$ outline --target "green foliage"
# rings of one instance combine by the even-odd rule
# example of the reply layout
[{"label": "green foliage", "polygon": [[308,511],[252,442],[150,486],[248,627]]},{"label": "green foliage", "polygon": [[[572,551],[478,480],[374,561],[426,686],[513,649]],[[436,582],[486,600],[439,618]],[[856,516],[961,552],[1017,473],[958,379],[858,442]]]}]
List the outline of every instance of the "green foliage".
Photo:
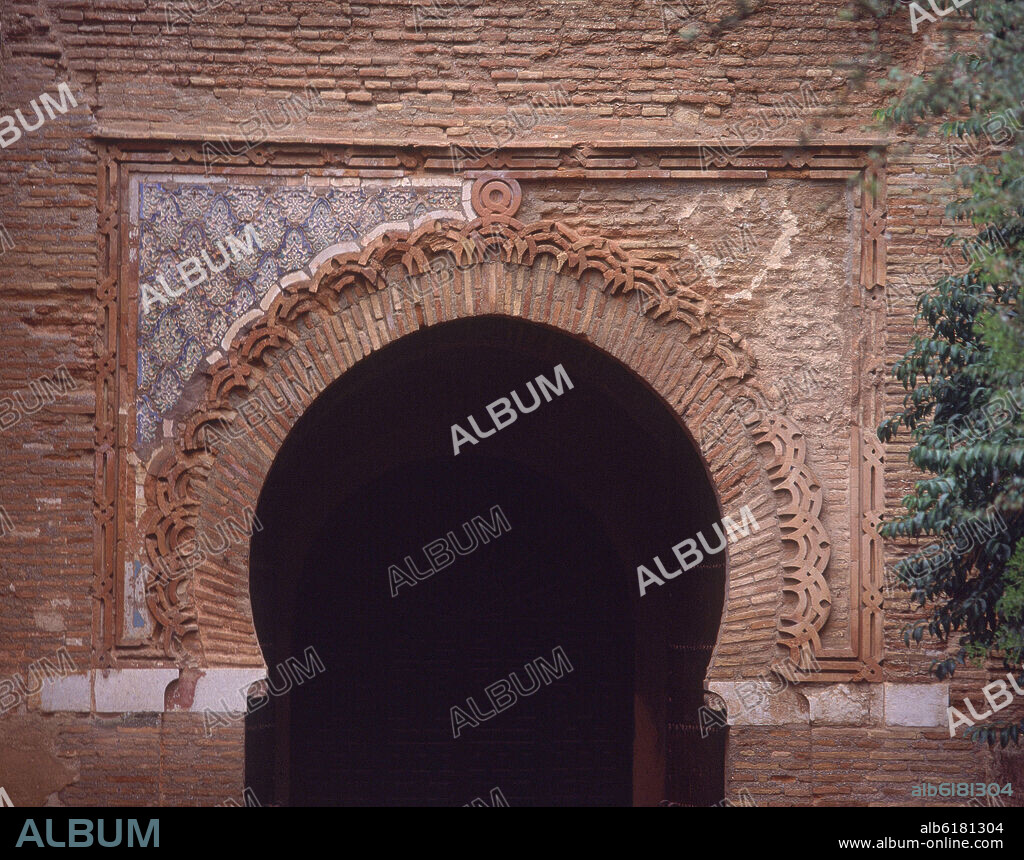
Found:
[{"label": "green foliage", "polygon": [[[930,607],[930,619],[905,632],[905,640],[920,642],[925,631],[943,641],[956,634],[957,654],[932,666],[938,678],[948,677],[967,660],[981,660],[997,650],[1008,668],[1019,672],[1024,654],[1024,318],[1020,313],[1024,262],[1024,4],[1000,0],[974,0],[958,13],[975,21],[973,31],[964,32],[941,23],[929,25],[947,29],[952,47],[941,64],[915,77],[893,70],[882,84],[903,89],[898,99],[877,115],[884,124],[924,128],[941,120],[941,130],[948,138],[974,140],[983,159],[957,170],[964,195],[947,206],[947,215],[972,227],[977,236],[963,243],[965,270],[942,278],[918,302],[919,333],[892,372],[906,390],[902,409],[880,424],[878,438],[890,442],[902,429],[912,433],[911,462],[926,474],[904,500],[906,513],[882,525],[886,537],[962,536],[964,524],[998,520],[1001,526],[957,545],[957,551],[936,559],[919,550],[900,563],[895,571],[917,602]],[[1004,726],[993,723],[975,727],[970,736],[1003,746],[1024,736],[1024,724]],[[906,7],[888,2],[860,2],[855,15],[906,14]]]},{"label": "green foliage", "polygon": [[1024,538],[1017,543],[1015,550],[1008,563],[1004,575],[1004,591],[996,606],[997,611],[1007,622],[998,629],[995,646],[1007,654],[1007,661],[1015,665],[1020,665],[1024,656]]}]

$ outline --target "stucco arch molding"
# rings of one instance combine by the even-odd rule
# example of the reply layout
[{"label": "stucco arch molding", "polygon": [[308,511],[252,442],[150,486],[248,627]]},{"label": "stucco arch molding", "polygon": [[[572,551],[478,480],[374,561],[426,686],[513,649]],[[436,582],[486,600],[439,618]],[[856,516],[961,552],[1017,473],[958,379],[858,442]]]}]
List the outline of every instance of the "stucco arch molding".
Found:
[{"label": "stucco arch molding", "polygon": [[[555,221],[524,223],[513,217],[519,189],[508,182],[512,204],[468,222],[429,219],[411,231],[386,230],[362,250],[340,252],[323,260],[314,273],[282,286],[260,319],[236,336],[228,351],[211,365],[208,393],[173,442],[151,461],[145,485],[146,511],[139,523],[153,574],[146,585],[146,602],[156,622],[153,641],[168,658],[205,665],[258,665],[262,660],[252,626],[248,595],[248,543],[224,541],[222,524],[247,502],[254,507],[276,451],[299,415],[326,386],[367,355],[416,328],[466,316],[504,314],[530,319],[581,336],[626,364],[662,396],[697,440],[724,507],[751,503],[760,521],[771,524],[731,548],[729,593],[753,580],[758,558],[770,550],[783,560],[772,587],[780,600],[764,611],[772,623],[760,653],[771,655],[782,644],[795,656],[816,647],[831,604],[827,581],[828,537],[820,518],[821,495],[795,428],[780,416],[760,413],[729,446],[704,441],[703,426],[725,422],[737,398],[752,390],[753,362],[739,336],[712,323],[706,299],[678,284],[664,267],[632,256],[607,239],[584,236]],[[245,404],[261,389],[280,395],[282,377],[305,368],[312,384],[301,404],[211,450],[209,436],[246,421]],[[750,626],[738,617],[750,604],[728,594],[720,641],[749,637]],[[218,558],[196,552],[197,546],[227,543]],[[217,630],[216,619],[239,618],[230,631]],[[436,262],[443,257],[453,263],[440,275]]]}]

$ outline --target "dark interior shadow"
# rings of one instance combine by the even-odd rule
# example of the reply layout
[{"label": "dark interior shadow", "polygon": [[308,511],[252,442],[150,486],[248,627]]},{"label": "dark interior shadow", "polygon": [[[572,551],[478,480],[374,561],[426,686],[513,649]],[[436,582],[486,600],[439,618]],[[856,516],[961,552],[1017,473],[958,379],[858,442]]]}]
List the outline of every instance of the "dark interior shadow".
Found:
[{"label": "dark interior shadow", "polygon": [[[588,343],[546,327],[504,317],[483,317],[436,326],[405,337],[355,366],[318,398],[288,436],[265,483],[257,512],[264,529],[253,536],[250,585],[255,625],[277,695],[247,719],[247,783],[263,801],[291,805],[464,805],[498,787],[510,805],[651,805],[662,799],[708,806],[722,798],[725,734],[700,738],[697,710],[703,702],[702,683],[721,617],[725,587],[725,552],[640,597],[636,565],[672,559],[671,547],[721,518],[715,495],[696,448],[670,408],[632,372]],[[526,384],[541,374],[553,381],[559,363],[574,385],[504,428],[453,455],[451,427],[473,415],[483,431],[493,427],[484,407],[515,390],[526,407],[533,401]],[[324,670],[290,685],[279,666],[314,647]],[[531,688],[539,657],[556,667],[559,648],[572,668]],[[452,707],[472,717],[454,738]],[[450,531],[462,545],[449,564]]]}]

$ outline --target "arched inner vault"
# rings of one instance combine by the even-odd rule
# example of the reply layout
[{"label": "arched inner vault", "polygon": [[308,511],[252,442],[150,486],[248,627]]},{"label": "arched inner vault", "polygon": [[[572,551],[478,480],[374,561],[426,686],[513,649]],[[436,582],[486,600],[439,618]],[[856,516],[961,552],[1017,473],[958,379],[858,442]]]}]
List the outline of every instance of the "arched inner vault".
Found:
[{"label": "arched inner vault", "polygon": [[[611,241],[582,237],[557,222],[521,223],[512,216],[516,200],[469,223],[429,221],[411,233],[386,232],[358,253],[341,254],[325,262],[311,279],[289,285],[211,370],[212,381],[204,403],[193,414],[173,447],[152,459],[146,483],[147,511],[140,524],[150,562],[170,573],[150,579],[146,599],[156,622],[155,639],[176,661],[206,666],[259,666],[265,664],[253,625],[249,594],[249,541],[232,541],[223,524],[252,515],[277,452],[302,414],[328,386],[369,355],[415,331],[449,321],[497,315],[531,321],[587,342],[628,369],[663,401],[698,446],[724,515],[748,505],[762,527],[730,545],[727,598],[708,678],[734,678],[774,663],[785,645],[795,657],[816,647],[831,604],[824,573],[829,543],[819,520],[821,492],[805,463],[801,435],[781,417],[746,411],[739,433],[705,432],[735,423],[737,402],[752,392],[751,363],[741,339],[708,323],[705,301],[676,284],[660,266],[630,257]],[[753,599],[767,591],[779,596],[774,602]],[[442,257],[453,262],[441,270],[434,263]]]}]

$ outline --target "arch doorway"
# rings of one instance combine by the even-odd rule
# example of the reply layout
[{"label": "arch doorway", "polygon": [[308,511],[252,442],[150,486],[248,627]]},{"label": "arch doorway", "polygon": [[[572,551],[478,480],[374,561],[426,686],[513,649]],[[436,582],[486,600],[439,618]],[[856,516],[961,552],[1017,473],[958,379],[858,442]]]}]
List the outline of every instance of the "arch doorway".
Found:
[{"label": "arch doorway", "polygon": [[[288,688],[246,718],[246,782],[263,802],[285,805],[461,805],[499,795],[510,805],[711,805],[723,797],[725,734],[701,737],[697,718],[725,596],[725,552],[640,596],[636,565],[672,558],[671,547],[718,521],[721,514],[701,456],[673,411],[638,376],[586,341],[538,324],[498,315],[450,322],[414,332],[366,358],[330,386],[298,421],[278,453],[256,510],[263,529],[251,539],[250,586],[254,620],[273,688]],[[302,683],[289,683],[280,667],[313,647],[324,669]],[[519,418],[497,431],[485,406],[508,397]],[[475,438],[453,452],[453,423]],[[572,387],[557,379],[560,364]]]}]

